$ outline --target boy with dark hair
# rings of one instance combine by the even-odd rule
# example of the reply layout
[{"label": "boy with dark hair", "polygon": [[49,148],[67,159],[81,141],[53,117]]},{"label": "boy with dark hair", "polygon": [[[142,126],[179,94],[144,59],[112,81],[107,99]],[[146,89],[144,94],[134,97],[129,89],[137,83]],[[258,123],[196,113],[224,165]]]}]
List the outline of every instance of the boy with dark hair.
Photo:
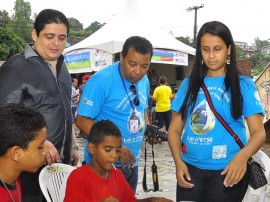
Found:
[{"label": "boy with dark hair", "polygon": [[63,202],[100,201],[107,201],[114,202],[121,201],[125,202],[134,201],[153,201],[157,202],[160,201],[169,202],[169,199],[153,197],[145,199],[137,200],[133,191],[126,181],[120,170],[115,168],[114,164],[120,155],[122,147],[122,138],[121,133],[117,126],[110,121],[102,120],[93,124],[88,137],[88,150],[91,154],[93,158],[90,164],[87,164],[73,171],[68,178],[65,198]]},{"label": "boy with dark hair", "polygon": [[18,177],[22,171],[35,172],[45,163],[45,157],[47,150],[43,148],[44,143],[46,139],[46,123],[42,114],[35,110],[22,105],[10,104],[0,105],[0,177],[0,195],[1,201],[22,201],[22,194],[20,182]]}]

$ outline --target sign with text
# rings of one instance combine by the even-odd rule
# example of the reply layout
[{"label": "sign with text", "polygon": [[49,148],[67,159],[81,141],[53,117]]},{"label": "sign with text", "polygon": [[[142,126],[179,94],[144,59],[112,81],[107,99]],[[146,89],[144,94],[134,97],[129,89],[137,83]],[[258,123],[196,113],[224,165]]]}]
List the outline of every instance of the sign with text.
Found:
[{"label": "sign with text", "polygon": [[188,66],[188,55],[189,54],[178,51],[172,51],[166,50],[154,49],[153,54],[151,61],[151,62],[155,63],[172,64],[184,66]]},{"label": "sign with text", "polygon": [[70,73],[79,73],[97,71],[107,66],[108,65],[112,64],[112,54],[108,53],[108,52],[96,49],[78,49],[80,50],[76,50],[66,53],[64,56],[64,61],[66,64]]}]

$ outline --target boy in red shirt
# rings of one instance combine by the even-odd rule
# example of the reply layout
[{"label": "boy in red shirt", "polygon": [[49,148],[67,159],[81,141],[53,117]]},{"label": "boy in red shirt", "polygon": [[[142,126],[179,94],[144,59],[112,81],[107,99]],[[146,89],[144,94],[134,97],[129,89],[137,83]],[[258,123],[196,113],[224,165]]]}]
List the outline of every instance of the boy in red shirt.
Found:
[{"label": "boy in red shirt", "polygon": [[45,156],[47,153],[47,149],[42,148],[46,139],[46,123],[43,115],[39,112],[26,106],[14,104],[6,104],[4,105],[0,105],[0,173],[0,202],[6,202],[11,201],[18,202],[22,202],[22,195],[20,181],[18,177],[22,171],[35,172],[45,163]]},{"label": "boy in red shirt", "polygon": [[91,129],[90,133],[88,137],[89,142],[88,147],[89,152],[92,154],[93,158],[90,164],[87,164],[73,171],[68,178],[66,192],[64,202],[94,202],[98,201],[103,202],[107,201],[114,202],[133,202],[137,201],[154,202],[169,202],[172,201],[164,198],[153,197],[144,199],[136,199],[136,198],[130,186],[129,186],[120,170],[114,168],[114,164],[119,157],[122,145],[122,139],[120,131],[115,124],[110,121],[103,120],[94,124]]}]

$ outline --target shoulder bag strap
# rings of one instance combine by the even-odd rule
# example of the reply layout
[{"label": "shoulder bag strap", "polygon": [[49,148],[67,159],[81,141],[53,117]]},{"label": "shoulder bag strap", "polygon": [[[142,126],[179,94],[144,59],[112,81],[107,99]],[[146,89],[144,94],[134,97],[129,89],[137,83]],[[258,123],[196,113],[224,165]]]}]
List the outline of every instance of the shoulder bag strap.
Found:
[{"label": "shoulder bag strap", "polygon": [[202,83],[202,87],[204,92],[209,105],[211,109],[217,118],[224,127],[234,139],[241,149],[245,146],[243,145],[242,141],[239,138],[237,134],[235,134],[233,130],[231,128],[226,122],[219,114],[215,109],[212,102],[211,97],[204,83]]}]

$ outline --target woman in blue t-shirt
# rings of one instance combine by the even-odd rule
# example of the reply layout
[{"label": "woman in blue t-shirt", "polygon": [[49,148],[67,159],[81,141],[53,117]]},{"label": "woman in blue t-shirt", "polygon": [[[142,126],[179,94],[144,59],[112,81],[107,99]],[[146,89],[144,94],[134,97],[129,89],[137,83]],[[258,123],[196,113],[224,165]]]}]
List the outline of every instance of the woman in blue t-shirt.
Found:
[{"label": "woman in blue t-shirt", "polygon": [[[233,39],[230,31],[227,26],[220,22],[212,21],[204,24],[197,35],[196,56],[192,71],[189,79],[185,79],[181,85],[173,101],[171,108],[173,112],[172,119],[169,131],[168,141],[176,166],[177,188],[177,201],[198,201],[208,202],[216,201],[220,202],[225,201],[231,201],[238,202],[242,201],[248,186],[249,180],[249,171],[247,168],[247,161],[251,157],[260,149],[265,140],[265,131],[263,125],[263,117],[264,113],[260,98],[254,82],[249,78],[239,74],[236,61],[236,51]],[[201,87],[204,82],[208,90],[215,109],[238,136],[245,146],[242,150],[239,146],[215,116],[210,107],[203,91]],[[249,140],[247,138],[244,119],[245,119],[251,136]]]}]

